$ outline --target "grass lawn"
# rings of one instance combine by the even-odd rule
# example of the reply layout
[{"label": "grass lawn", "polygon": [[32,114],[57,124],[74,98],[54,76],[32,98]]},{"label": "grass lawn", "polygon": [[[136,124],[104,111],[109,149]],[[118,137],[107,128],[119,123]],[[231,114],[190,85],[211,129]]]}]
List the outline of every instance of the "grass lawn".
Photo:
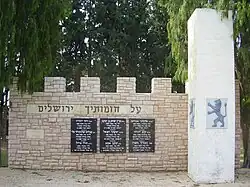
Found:
[{"label": "grass lawn", "polygon": [[8,162],[7,151],[8,150],[4,149],[2,150],[1,151],[1,163],[0,168],[2,166],[3,167],[7,167],[8,166]]}]

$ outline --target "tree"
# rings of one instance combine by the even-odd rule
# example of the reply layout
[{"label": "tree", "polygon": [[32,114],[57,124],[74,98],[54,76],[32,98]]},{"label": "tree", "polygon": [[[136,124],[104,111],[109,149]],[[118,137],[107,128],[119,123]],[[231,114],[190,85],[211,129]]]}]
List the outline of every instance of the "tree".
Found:
[{"label": "tree", "polygon": [[8,87],[12,82],[12,77],[18,77],[18,87],[21,92],[32,92],[39,88],[40,88],[44,76],[48,75],[54,62],[59,45],[61,32],[59,28],[59,22],[64,16],[68,12],[67,7],[69,1],[51,0],[33,0],[29,1],[25,0],[1,0],[0,3],[0,94],[1,98],[0,107],[0,163],[1,161],[1,139],[3,136],[3,127],[6,120],[4,117],[6,113],[6,107],[4,104],[4,93],[3,95],[4,88]]},{"label": "tree", "polygon": [[[117,76],[136,76],[139,83],[137,90],[141,92],[146,92],[150,91],[150,79],[155,76],[162,77],[166,75],[164,71],[166,60],[170,53],[170,46],[168,45],[167,32],[165,26],[167,24],[168,18],[165,11],[158,5],[156,0],[149,2],[146,0],[133,1],[135,0],[105,0],[88,0],[84,1],[78,0],[74,0],[71,13],[69,17],[63,21],[64,35],[64,39],[63,52],[55,67],[54,75],[68,75],[68,85],[73,82],[79,83],[79,79],[83,72],[89,76],[99,76],[101,79],[101,90],[106,91],[115,91],[115,82]],[[68,87],[68,90],[79,90],[79,85],[75,84]],[[70,67],[74,70],[71,73],[66,70]]]},{"label": "tree", "polygon": [[177,69],[174,77],[176,81],[177,80],[184,82],[187,78],[187,62],[188,64],[187,55],[188,57],[187,50],[188,46],[187,41],[187,22],[189,18],[195,9],[205,7],[214,8],[221,11],[226,15],[229,9],[233,11],[234,29],[235,50],[236,70],[236,78],[240,81],[241,111],[241,126],[244,131],[243,134],[244,152],[245,152],[244,163],[244,167],[250,167],[250,146],[250,141],[247,145],[247,143],[250,139],[248,139],[248,134],[244,132],[250,132],[248,129],[250,124],[249,114],[250,108],[249,102],[250,94],[250,52],[249,54],[250,46],[250,2],[245,0],[233,1],[223,0],[213,1],[201,0],[160,0],[161,6],[165,7],[169,16],[169,21],[167,25],[168,33],[169,40],[171,44],[172,53],[174,60],[177,65]]},{"label": "tree", "polygon": [[70,1],[50,0],[34,0],[30,1],[22,0],[1,0],[0,5],[0,93],[2,92],[3,88],[9,85],[13,76],[18,77],[18,88],[22,91],[27,91],[32,92],[38,87],[39,87],[43,77],[49,73],[54,62],[59,45],[61,32],[59,28],[59,22],[67,12],[67,6]]}]

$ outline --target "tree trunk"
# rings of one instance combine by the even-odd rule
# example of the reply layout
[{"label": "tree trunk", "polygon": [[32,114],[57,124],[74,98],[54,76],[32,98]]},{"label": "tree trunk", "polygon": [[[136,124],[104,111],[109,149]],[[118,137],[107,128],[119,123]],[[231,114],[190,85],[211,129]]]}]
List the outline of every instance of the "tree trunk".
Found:
[{"label": "tree trunk", "polygon": [[1,96],[1,100],[0,103],[1,101],[0,106],[0,168],[2,165],[2,161],[1,163],[2,157],[1,159],[2,154],[1,156],[2,152],[2,140],[3,134],[2,136],[3,132],[2,134],[3,130],[3,105],[4,97],[3,92],[0,92]]},{"label": "tree trunk", "polygon": [[249,138],[249,127],[248,129],[247,125],[242,125],[242,134],[243,138],[242,136],[243,142],[244,157],[243,166],[241,167],[246,168],[248,164],[248,150],[249,142],[248,144]]},{"label": "tree trunk", "polygon": [[249,132],[250,134],[249,127],[248,129],[248,139],[247,152],[247,159],[246,168],[250,168],[250,137],[249,139],[250,135]]},{"label": "tree trunk", "polygon": [[244,156],[243,168],[250,168],[250,137],[249,139],[250,135],[249,137],[250,133],[249,128],[247,125],[244,125],[242,129],[243,139]]},{"label": "tree trunk", "polygon": [[74,79],[75,77],[74,84],[74,91],[76,92],[80,92],[80,82],[81,72],[79,67],[76,67],[75,75]]}]

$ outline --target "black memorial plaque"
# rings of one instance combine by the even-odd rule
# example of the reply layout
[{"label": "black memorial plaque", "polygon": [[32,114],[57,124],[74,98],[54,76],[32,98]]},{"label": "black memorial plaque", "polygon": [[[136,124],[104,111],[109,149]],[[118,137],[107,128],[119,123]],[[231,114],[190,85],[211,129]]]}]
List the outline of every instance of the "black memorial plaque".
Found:
[{"label": "black memorial plaque", "polygon": [[97,150],[97,119],[95,118],[72,118],[71,121],[71,152],[96,152]]},{"label": "black memorial plaque", "polygon": [[155,120],[153,119],[129,119],[129,152],[154,152],[155,150]]},{"label": "black memorial plaque", "polygon": [[104,119],[100,119],[100,152],[113,153],[117,153],[126,152],[126,119],[119,119],[113,118],[115,119],[105,118],[106,119],[102,118]]}]

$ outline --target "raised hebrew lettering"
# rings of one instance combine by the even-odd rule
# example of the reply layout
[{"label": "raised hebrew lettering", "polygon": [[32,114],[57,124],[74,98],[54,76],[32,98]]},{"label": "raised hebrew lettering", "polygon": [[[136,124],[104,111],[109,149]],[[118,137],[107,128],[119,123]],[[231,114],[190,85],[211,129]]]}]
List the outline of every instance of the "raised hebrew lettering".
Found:
[{"label": "raised hebrew lettering", "polygon": [[103,106],[100,106],[101,110],[99,111],[103,112]]},{"label": "raised hebrew lettering", "polygon": [[95,106],[94,108],[94,110],[95,108],[94,113],[99,112],[99,106]]},{"label": "raised hebrew lettering", "polygon": [[87,109],[86,113],[88,114],[93,113],[119,113],[119,106],[101,106],[97,105],[99,106],[85,106],[86,111]]},{"label": "raised hebrew lettering", "polygon": [[53,106],[54,110],[54,112],[58,112],[60,110],[61,106]]},{"label": "raised hebrew lettering", "polygon": [[56,105],[52,105],[48,104],[49,105],[43,105],[45,106],[38,105],[37,108],[38,106],[38,111],[39,113],[46,112],[50,113],[53,112],[64,112],[66,111],[64,110],[66,109],[64,108],[66,108],[69,110],[65,112],[68,112],[69,112],[75,108],[72,106],[65,105],[65,106]]},{"label": "raised hebrew lettering", "polygon": [[[92,112],[94,109],[94,107],[92,106],[90,106]],[[94,111],[94,113],[95,113],[95,112]]]},{"label": "raised hebrew lettering", "polygon": [[48,104],[48,112],[51,112],[52,108],[53,107]]},{"label": "raised hebrew lettering", "polygon": [[85,107],[87,110],[87,114],[89,114],[89,106],[85,106]]},{"label": "raised hebrew lettering", "polygon": [[70,112],[70,106],[66,106],[67,109],[68,107],[68,112]]},{"label": "raised hebrew lettering", "polygon": [[151,111],[148,113],[152,113],[152,107],[148,109],[148,105],[147,107],[146,105],[147,109],[142,110],[142,107],[137,105],[131,105],[133,104],[127,105],[119,105],[121,106],[113,105],[83,105],[79,104],[75,105],[64,105],[56,104],[54,105],[49,103],[45,105],[32,105],[32,104],[27,107],[28,113],[65,113],[84,114],[88,114],[86,115],[95,114],[124,114],[138,114],[145,113],[145,111]]},{"label": "raised hebrew lettering", "polygon": [[133,106],[132,104],[130,105],[131,109],[131,113],[135,113],[134,112],[137,114],[139,114],[141,111],[141,107],[139,106]]},{"label": "raised hebrew lettering", "polygon": [[38,106],[39,110],[39,112],[43,112],[43,106]]},{"label": "raised hebrew lettering", "polygon": [[119,107],[114,107],[114,112],[120,113],[119,112]]},{"label": "raised hebrew lettering", "polygon": [[134,108],[132,104],[130,105],[131,109],[131,113],[133,113],[135,110],[135,106]]},{"label": "raised hebrew lettering", "polygon": [[104,112],[107,113],[109,113],[109,107],[107,106],[104,107]]},{"label": "raised hebrew lettering", "polygon": [[141,111],[141,107],[140,106],[136,106],[137,113],[138,115]]}]

